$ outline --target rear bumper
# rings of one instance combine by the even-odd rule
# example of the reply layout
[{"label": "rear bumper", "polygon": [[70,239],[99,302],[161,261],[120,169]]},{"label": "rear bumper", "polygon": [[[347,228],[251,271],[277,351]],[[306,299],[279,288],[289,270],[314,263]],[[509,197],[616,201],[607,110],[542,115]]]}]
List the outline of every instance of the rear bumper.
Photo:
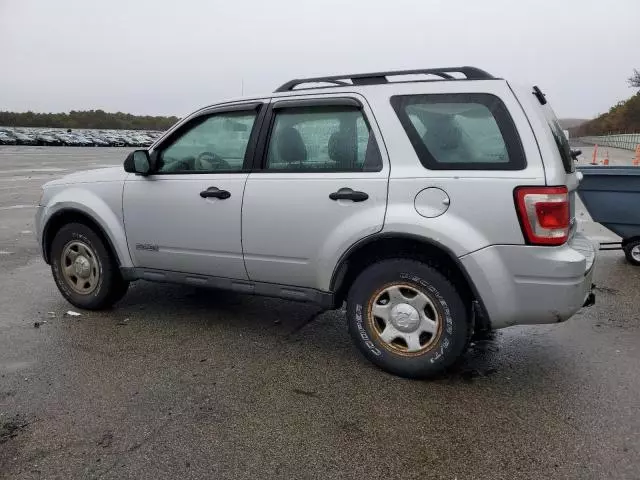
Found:
[{"label": "rear bumper", "polygon": [[592,280],[598,245],[581,234],[576,234],[569,243],[559,247],[543,247],[520,245],[499,245],[486,248],[460,258],[474,284],[487,312],[492,328],[502,328],[513,325],[526,324],[542,324],[560,322],[568,319],[587,303],[593,303],[592,288]]}]

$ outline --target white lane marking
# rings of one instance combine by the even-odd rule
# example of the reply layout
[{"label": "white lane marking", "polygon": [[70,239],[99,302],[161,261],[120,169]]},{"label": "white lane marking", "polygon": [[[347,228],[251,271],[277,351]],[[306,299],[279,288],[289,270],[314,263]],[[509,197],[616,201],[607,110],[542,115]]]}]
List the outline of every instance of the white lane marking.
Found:
[{"label": "white lane marking", "polygon": [[0,255],[10,255],[14,253],[9,251],[4,250],[0,250]]},{"label": "white lane marking", "polygon": [[18,204],[20,205],[15,205],[4,207],[0,207],[0,210],[8,210],[19,209],[32,208],[36,208],[36,206],[34,205]]},{"label": "white lane marking", "polygon": [[[33,152],[33,153],[18,154],[14,153],[11,154],[0,152],[0,157],[13,158],[23,158],[46,157],[49,159],[64,158],[69,159],[69,158],[92,159],[103,159],[111,156],[116,153],[112,151],[112,155],[105,154],[103,155],[95,155],[89,154],[81,155],[60,154],[38,153]],[[127,153],[123,151],[122,154]]]},{"label": "white lane marking", "polygon": [[48,181],[56,177],[51,175],[50,175],[48,176],[20,176],[10,177],[4,178],[0,177],[0,182],[18,182],[22,181],[26,182],[28,181],[43,180],[47,179]]},{"label": "white lane marking", "polygon": [[32,234],[33,232],[29,230],[24,230],[20,232],[20,234],[27,235]]},{"label": "white lane marking", "polygon": [[35,173],[58,172],[63,172],[68,171],[68,169],[55,167],[50,167],[46,168],[23,169],[4,170],[0,170],[1,174],[8,173],[12,174],[15,173],[24,173],[31,172]]}]

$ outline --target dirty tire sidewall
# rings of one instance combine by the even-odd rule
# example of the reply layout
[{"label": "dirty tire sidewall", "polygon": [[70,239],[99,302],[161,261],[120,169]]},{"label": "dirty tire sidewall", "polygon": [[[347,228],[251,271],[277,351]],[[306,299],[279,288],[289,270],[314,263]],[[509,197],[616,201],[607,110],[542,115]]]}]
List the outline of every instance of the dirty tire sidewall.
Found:
[{"label": "dirty tire sidewall", "polygon": [[[54,279],[60,292],[70,303],[79,308],[93,310],[107,308],[122,297],[126,292],[128,285],[121,277],[117,263],[101,239],[92,229],[85,225],[77,223],[73,223],[64,226],[57,232],[51,247],[51,267]],[[61,270],[61,255],[64,248],[72,240],[78,240],[87,244],[96,254],[99,260],[99,278],[98,285],[92,293],[87,295],[82,295],[72,290],[66,282]]]},{"label": "dirty tire sidewall", "polygon": [[[457,361],[465,351],[471,331],[469,314],[454,285],[437,269],[419,261],[399,259],[381,261],[369,267],[360,274],[350,290],[347,302],[347,318],[350,335],[361,352],[372,362],[384,370],[397,375],[409,378],[427,378],[440,374]],[[371,298],[381,286],[394,282],[407,284],[427,294],[437,308],[442,324],[439,337],[429,349],[420,354],[408,356],[391,351],[375,332],[368,318],[368,306]]]},{"label": "dirty tire sidewall", "polygon": [[640,245],[640,239],[636,239],[638,240],[633,240],[625,244],[623,248],[627,262],[635,266],[640,266],[640,261],[633,257],[632,250],[636,247]]}]

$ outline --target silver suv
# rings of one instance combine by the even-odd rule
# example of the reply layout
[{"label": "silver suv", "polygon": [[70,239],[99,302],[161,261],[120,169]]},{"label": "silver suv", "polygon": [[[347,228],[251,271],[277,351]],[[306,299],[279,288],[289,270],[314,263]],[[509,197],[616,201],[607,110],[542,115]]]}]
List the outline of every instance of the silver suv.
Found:
[{"label": "silver suv", "polygon": [[45,185],[36,220],[39,240],[61,294],[75,306],[86,309],[105,309],[123,297],[131,281],[140,279],[222,289],[316,303],[332,309],[346,305],[349,332],[365,357],[389,372],[408,377],[427,377],[442,371],[463,354],[474,330],[565,321],[593,298],[591,280],[597,246],[577,232],[574,218],[575,190],[578,183],[569,146],[553,112],[539,88],[518,89],[478,68],[463,67],[335,76],[292,80],[269,95],[230,101],[203,108],[177,123],[148,149],[132,152],[121,167],[73,174]]}]

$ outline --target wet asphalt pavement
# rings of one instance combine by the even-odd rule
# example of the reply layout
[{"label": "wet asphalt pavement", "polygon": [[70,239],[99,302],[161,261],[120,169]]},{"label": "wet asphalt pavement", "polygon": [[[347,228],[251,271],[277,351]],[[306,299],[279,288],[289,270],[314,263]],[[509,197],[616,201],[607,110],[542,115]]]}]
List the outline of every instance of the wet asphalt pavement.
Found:
[{"label": "wet asphalt pavement", "polygon": [[515,327],[497,332],[492,339],[474,343],[459,368],[433,381],[409,381],[383,373],[364,360],[349,340],[343,311],[321,313],[314,307],[278,300],[138,282],[114,310],[71,317],[64,313],[73,308],[59,296],[47,266],[40,258],[34,237],[32,219],[41,183],[72,171],[121,163],[127,150],[92,148],[0,147],[0,478],[104,478],[278,478],[563,479],[640,478],[640,268],[627,265],[621,252],[602,253],[596,272],[597,304],[560,325]]}]

